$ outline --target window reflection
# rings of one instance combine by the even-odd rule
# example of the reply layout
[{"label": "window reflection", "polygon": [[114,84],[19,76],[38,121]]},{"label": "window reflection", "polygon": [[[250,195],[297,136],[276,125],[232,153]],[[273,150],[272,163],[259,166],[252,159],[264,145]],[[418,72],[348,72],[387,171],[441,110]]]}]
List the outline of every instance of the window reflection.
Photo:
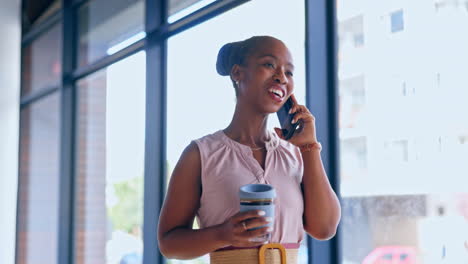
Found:
[{"label": "window reflection", "polygon": [[169,0],[169,12],[168,23],[172,23],[186,16],[191,14],[204,7],[207,6],[212,3],[218,1],[216,0]]},{"label": "window reflection", "polygon": [[78,24],[78,35],[79,39],[78,46],[78,66],[84,66],[90,64],[108,55],[111,55],[119,51],[145,37],[144,26],[144,10],[145,6],[143,0],[130,1],[120,0],[114,0],[110,5],[108,1],[102,0],[95,0],[84,4],[77,10]]},{"label": "window reflection", "polygon": [[143,185],[144,161],[145,101],[145,52],[140,52],[110,66],[79,81],[77,86],[78,90],[78,150],[76,170],[76,200],[77,216],[75,220],[76,247],[75,252],[76,262],[80,264],[93,263],[124,264],[142,263]]},{"label": "window reflection", "polygon": [[62,24],[60,23],[52,27],[52,28],[23,49],[22,62],[22,86],[21,95],[23,96],[42,89],[53,87],[59,85],[62,71],[61,60],[62,55],[61,50]]},{"label": "window reflection", "polygon": [[59,94],[55,93],[21,109],[20,156],[18,205],[17,250],[16,263],[22,264],[37,263],[53,263],[57,262],[59,213],[59,162],[60,140]]}]

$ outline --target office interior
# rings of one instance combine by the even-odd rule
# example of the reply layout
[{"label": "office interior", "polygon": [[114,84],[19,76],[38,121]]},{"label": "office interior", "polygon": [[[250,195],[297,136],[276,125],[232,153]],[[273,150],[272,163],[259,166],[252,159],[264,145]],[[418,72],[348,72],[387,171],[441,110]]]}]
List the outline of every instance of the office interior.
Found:
[{"label": "office interior", "polygon": [[[230,79],[217,75],[215,68],[217,51],[223,44],[257,35],[271,35],[285,42],[291,51],[295,65],[295,96],[316,116],[317,136],[323,147],[321,154],[331,185],[340,197],[342,215],[337,236],[325,242],[306,237],[299,250],[299,264],[468,263],[468,88],[466,72],[468,62],[468,0],[374,1],[360,0],[0,0],[0,85],[0,264],[69,263],[80,264],[97,263],[116,264],[145,263],[196,264],[209,263],[209,256],[184,261],[166,258],[159,253],[156,234],[159,213],[172,171],[181,153],[191,141],[227,126],[234,111],[235,95]],[[279,125],[275,114],[269,117],[269,129]]]}]

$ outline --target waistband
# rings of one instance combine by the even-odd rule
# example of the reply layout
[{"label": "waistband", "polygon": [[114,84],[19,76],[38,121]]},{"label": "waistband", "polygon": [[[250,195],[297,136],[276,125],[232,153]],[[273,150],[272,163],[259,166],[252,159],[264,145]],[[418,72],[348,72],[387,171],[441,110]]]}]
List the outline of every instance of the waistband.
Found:
[{"label": "waistband", "polygon": [[[265,244],[260,247],[247,248],[231,247],[229,249],[225,248],[221,250],[210,253],[210,263],[213,264],[285,264],[298,264],[298,243],[294,243],[280,244],[272,243],[270,244]],[[286,245],[293,248],[286,249],[283,245]]]},{"label": "waistband", "polygon": [[[222,251],[231,250],[248,249],[258,249],[262,247],[264,245],[259,245],[261,246],[251,247],[238,247],[230,246],[222,248],[215,250],[215,252]],[[281,243],[282,246],[286,249],[299,249],[300,245],[300,243]]]}]

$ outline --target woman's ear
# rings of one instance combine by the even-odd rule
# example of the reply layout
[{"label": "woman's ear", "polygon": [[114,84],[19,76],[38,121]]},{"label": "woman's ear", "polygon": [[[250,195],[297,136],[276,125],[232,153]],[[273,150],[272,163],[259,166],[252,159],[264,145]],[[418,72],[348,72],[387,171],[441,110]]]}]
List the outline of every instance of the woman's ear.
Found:
[{"label": "woman's ear", "polygon": [[236,81],[241,81],[243,77],[243,72],[241,67],[237,64],[234,64],[231,70],[231,78]]}]

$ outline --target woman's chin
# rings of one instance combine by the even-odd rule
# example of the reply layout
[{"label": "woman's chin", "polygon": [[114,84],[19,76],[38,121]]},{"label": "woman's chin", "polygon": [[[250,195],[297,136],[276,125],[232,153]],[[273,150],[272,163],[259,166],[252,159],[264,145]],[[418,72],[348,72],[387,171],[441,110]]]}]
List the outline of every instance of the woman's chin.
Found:
[{"label": "woman's chin", "polygon": [[264,113],[269,114],[274,114],[281,108],[278,106],[268,106],[270,107],[265,107],[263,110]]}]

